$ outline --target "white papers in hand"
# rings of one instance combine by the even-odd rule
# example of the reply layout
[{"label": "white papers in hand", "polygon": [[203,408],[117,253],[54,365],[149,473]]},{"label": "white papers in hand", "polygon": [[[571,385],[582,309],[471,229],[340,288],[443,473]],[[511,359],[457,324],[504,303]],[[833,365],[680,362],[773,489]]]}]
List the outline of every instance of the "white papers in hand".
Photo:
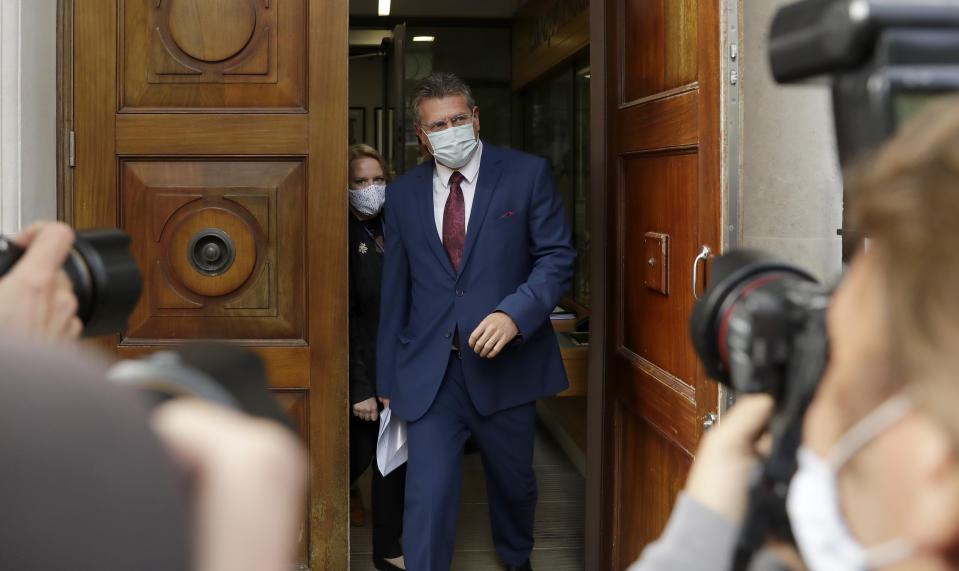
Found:
[{"label": "white papers in hand", "polygon": [[407,445],[407,426],[404,420],[392,417],[391,410],[387,407],[380,413],[380,422],[376,450],[376,461],[381,474],[385,476],[407,461],[408,456]]}]

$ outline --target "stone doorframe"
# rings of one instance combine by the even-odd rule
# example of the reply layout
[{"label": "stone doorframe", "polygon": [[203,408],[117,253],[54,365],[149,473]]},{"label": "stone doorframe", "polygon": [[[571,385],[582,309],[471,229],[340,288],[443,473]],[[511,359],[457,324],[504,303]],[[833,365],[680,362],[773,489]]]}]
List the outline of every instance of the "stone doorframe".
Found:
[{"label": "stone doorframe", "polygon": [[4,0],[0,6],[0,233],[13,233],[33,220],[58,218],[58,162],[57,158],[58,122],[58,73],[57,60],[60,19],[57,9],[65,2],[54,0]]}]

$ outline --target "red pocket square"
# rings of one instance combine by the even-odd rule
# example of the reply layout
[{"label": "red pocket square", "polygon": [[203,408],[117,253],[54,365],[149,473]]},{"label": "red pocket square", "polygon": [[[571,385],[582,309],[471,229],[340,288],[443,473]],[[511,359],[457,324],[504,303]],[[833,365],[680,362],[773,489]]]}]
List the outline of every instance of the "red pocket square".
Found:
[{"label": "red pocket square", "polygon": [[514,211],[508,211],[504,213],[497,219],[502,219],[513,215],[516,214]]}]

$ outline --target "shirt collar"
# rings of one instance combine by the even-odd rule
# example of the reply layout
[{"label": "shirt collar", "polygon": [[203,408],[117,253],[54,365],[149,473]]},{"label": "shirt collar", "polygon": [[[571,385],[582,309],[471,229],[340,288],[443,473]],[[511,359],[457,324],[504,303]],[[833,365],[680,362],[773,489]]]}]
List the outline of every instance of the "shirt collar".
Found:
[{"label": "shirt collar", "polygon": [[444,187],[448,187],[450,178],[454,170],[458,171],[463,175],[467,182],[471,184],[474,182],[479,170],[483,148],[483,143],[479,139],[476,151],[467,163],[462,167],[458,169],[452,169],[434,160],[435,169],[434,170],[434,176],[438,178]]}]

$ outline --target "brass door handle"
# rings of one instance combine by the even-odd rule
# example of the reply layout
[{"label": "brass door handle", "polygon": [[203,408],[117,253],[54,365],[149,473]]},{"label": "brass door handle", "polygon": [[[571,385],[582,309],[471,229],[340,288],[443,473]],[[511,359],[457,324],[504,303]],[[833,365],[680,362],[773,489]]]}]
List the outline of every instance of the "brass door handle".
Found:
[{"label": "brass door handle", "polygon": [[700,253],[694,260],[692,274],[692,289],[693,297],[697,302],[702,298],[697,294],[698,274],[699,261],[705,261],[709,258],[711,251],[709,247],[704,245]]}]

